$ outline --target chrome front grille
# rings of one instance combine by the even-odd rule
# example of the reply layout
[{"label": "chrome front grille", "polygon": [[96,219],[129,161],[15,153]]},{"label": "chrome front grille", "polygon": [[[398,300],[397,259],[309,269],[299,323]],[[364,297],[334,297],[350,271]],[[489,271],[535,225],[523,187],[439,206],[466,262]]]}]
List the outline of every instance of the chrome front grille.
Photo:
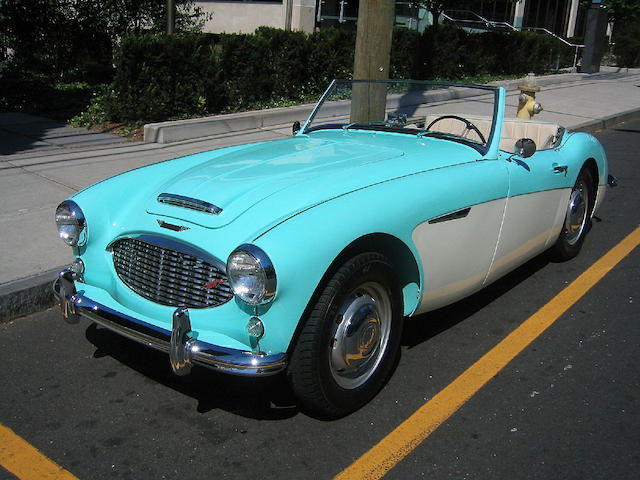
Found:
[{"label": "chrome front grille", "polygon": [[115,241],[109,248],[112,253],[115,269],[120,279],[130,288],[138,294],[149,300],[163,305],[193,308],[205,308],[218,306],[230,300],[233,296],[226,274],[224,264],[216,259],[186,246],[160,237],[144,236],[137,238],[126,238]]}]

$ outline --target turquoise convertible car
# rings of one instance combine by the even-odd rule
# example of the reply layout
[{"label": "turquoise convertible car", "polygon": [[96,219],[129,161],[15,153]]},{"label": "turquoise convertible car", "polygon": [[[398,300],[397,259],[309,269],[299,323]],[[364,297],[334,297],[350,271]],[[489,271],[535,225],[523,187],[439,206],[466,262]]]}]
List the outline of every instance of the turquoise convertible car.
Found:
[{"label": "turquoise convertible car", "polygon": [[209,151],[140,168],[97,183],[60,204],[55,214],[60,238],[74,249],[75,262],[62,272],[54,285],[65,318],[73,323],[82,316],[131,339],[167,352],[172,370],[182,376],[197,364],[231,374],[250,376],[285,374],[300,404],[314,413],[335,418],[360,408],[384,386],[399,354],[403,319],[445,306],[476,292],[545,250],[563,261],[578,254],[610,179],[604,148],[589,134],[568,131],[556,124],[506,118],[504,88],[409,81],[333,81],[304,125],[295,125],[292,138]]}]

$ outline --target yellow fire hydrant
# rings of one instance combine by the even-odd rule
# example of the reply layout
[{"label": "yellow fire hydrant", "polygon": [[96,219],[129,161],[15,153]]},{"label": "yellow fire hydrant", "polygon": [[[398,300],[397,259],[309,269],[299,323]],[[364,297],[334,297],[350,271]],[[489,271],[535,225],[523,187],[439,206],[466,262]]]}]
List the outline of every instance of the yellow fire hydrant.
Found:
[{"label": "yellow fire hydrant", "polygon": [[518,87],[521,91],[517,114],[517,118],[527,119],[531,119],[533,115],[540,113],[543,109],[542,105],[534,100],[536,93],[540,91],[540,87],[536,85],[535,77],[533,73],[529,73],[525,78],[522,84],[518,85]]}]

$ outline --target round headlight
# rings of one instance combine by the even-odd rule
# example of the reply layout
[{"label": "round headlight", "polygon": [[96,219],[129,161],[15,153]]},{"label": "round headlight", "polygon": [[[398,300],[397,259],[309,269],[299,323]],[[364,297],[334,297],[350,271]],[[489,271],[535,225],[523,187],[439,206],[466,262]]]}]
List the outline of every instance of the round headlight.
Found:
[{"label": "round headlight", "polygon": [[269,258],[264,251],[254,245],[243,244],[231,253],[227,261],[227,275],[234,294],[243,301],[251,305],[257,305],[266,303],[273,299],[276,291],[276,276],[274,268]]},{"label": "round headlight", "polygon": [[85,218],[83,213],[79,206],[74,201],[66,200],[59,205],[56,210],[55,219],[57,225],[59,237],[67,244],[71,246],[83,246],[87,240],[87,227]]}]

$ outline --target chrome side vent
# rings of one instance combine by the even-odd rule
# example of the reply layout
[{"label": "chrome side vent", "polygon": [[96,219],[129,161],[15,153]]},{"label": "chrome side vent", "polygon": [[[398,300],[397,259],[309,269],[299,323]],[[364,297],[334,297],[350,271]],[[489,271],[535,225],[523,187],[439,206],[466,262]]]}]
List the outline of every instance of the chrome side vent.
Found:
[{"label": "chrome side vent", "polygon": [[445,222],[453,220],[461,219],[467,217],[470,212],[471,208],[472,207],[468,207],[463,209],[447,214],[434,218],[428,221],[429,224],[433,224]]},{"label": "chrome side vent", "polygon": [[158,202],[201,212],[218,215],[222,212],[223,209],[211,203],[198,199],[170,193],[161,193],[157,198]]}]

